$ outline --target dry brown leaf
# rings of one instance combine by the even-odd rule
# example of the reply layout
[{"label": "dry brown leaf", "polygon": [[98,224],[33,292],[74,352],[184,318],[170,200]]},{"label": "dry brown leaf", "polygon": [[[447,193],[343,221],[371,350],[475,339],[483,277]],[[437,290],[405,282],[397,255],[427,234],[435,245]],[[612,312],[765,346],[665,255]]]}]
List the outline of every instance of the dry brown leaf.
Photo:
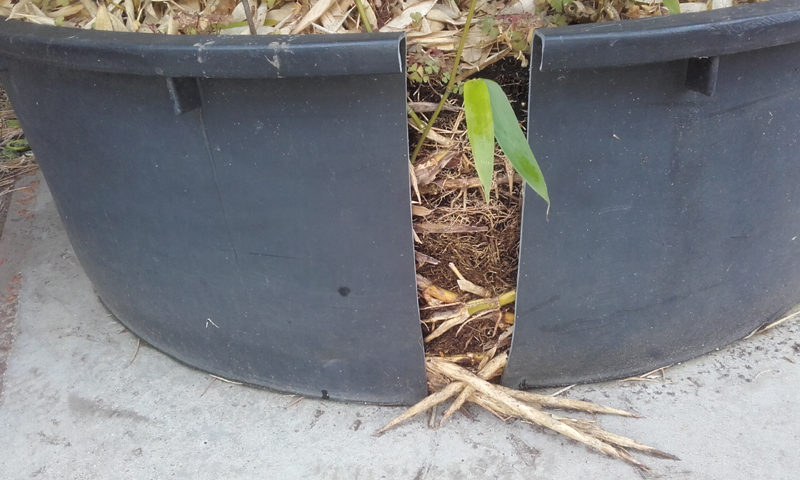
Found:
[{"label": "dry brown leaf", "polygon": [[291,31],[292,34],[298,34],[307,28],[310,24],[318,19],[334,4],[334,0],[317,0],[310,10],[308,11]]},{"label": "dry brown leaf", "polygon": [[254,17],[254,23],[258,29],[265,26],[265,22],[267,17],[268,10],[269,10],[267,2],[262,2],[256,10],[256,13]]},{"label": "dry brown leaf", "polygon": [[[411,186],[417,198],[417,202],[420,203],[422,201],[418,183],[416,172],[413,164],[409,161],[408,165],[409,167],[409,175]],[[416,240],[416,233],[414,233],[415,238]]]},{"label": "dry brown leaf", "polygon": [[452,328],[466,322],[471,317],[466,307],[463,307],[459,309],[458,313],[442,323],[435,330],[425,337],[424,342],[427,343],[440,336]]},{"label": "dry brown leaf", "polygon": [[464,25],[466,22],[466,18],[459,15],[453,16],[441,5],[435,5],[433,9],[431,9],[425,17],[429,20],[444,23],[456,26]]},{"label": "dry brown leaf", "polygon": [[96,4],[90,0],[80,0],[80,2],[83,6],[86,11],[93,17],[91,18],[96,18],[98,10],[97,4]]},{"label": "dry brown leaf", "polygon": [[384,32],[401,31],[412,24],[412,14],[419,14],[425,17],[428,13],[439,0],[424,0],[410,6],[404,10],[398,15],[390,21],[385,24],[380,30],[380,32]]},{"label": "dry brown leaf", "polygon": [[113,30],[113,31],[118,32],[130,32],[130,31],[121,18],[122,12],[119,11],[115,14],[109,14],[109,16]]},{"label": "dry brown leaf", "polygon": [[103,3],[98,6],[94,26],[94,30],[109,31],[114,31],[114,26],[112,23],[111,17],[108,11],[107,6]]},{"label": "dry brown leaf", "polygon": [[417,216],[423,216],[423,217],[431,214],[434,210],[429,209],[425,207],[418,205],[412,205],[412,215]]},{"label": "dry brown leaf", "polygon": [[330,9],[321,16],[319,20],[322,27],[329,31],[344,33],[346,30],[342,28],[344,22],[356,6],[351,7],[348,9],[343,9],[342,4],[334,3]]},{"label": "dry brown leaf", "polygon": [[415,260],[419,266],[425,264],[438,265],[439,261],[433,257],[417,251],[415,251]]},{"label": "dry brown leaf", "polygon": [[429,280],[422,275],[416,274],[417,287],[420,291],[446,303],[452,303],[458,301],[458,295],[455,293],[437,286],[435,285]]},{"label": "dry brown leaf", "polygon": [[222,15],[230,15],[238,4],[241,3],[237,0],[219,0],[216,12]]},{"label": "dry brown leaf", "polygon": [[[460,8],[457,0],[442,0],[441,5],[446,8],[450,11],[455,13],[460,14]],[[476,6],[476,12],[477,10],[477,4]]]},{"label": "dry brown leaf", "polygon": [[428,22],[429,28],[431,33],[435,32],[439,32],[445,30],[446,28],[446,23],[430,20],[426,20],[427,24]]},{"label": "dry brown leaf", "polygon": [[512,0],[508,5],[499,12],[500,15],[518,15],[524,13],[528,13],[532,14],[536,13],[536,6],[534,0]]},{"label": "dry brown leaf", "polygon": [[488,298],[492,296],[491,292],[485,288],[479,286],[465,279],[458,279],[457,283],[460,289],[465,292],[471,293],[480,297],[484,298]]},{"label": "dry brown leaf", "polygon": [[457,316],[461,313],[463,305],[462,303],[452,303],[441,306],[431,307],[429,308],[435,308],[432,314],[422,321],[427,324],[434,324],[438,322],[445,321]]},{"label": "dry brown leaf", "polygon": [[288,3],[277,9],[272,9],[267,12],[266,19],[277,22],[279,24],[284,21],[295,13],[296,8],[294,3]]},{"label": "dry brown leaf", "polygon": [[72,16],[84,10],[84,7],[81,3],[76,4],[68,5],[46,13],[47,16],[54,19],[60,17],[67,18]]},{"label": "dry brown leaf", "polygon": [[705,2],[689,2],[687,3],[681,3],[680,5],[681,13],[692,13],[704,11],[708,10],[708,4]]},{"label": "dry brown leaf", "polygon": [[[441,145],[448,147],[453,145],[454,141],[449,138],[445,137],[438,133],[432,128],[428,132],[426,139],[433,141]],[[421,132],[421,131],[413,121],[409,117],[408,124],[414,129]]]},{"label": "dry brown leaf", "polygon": [[493,42],[485,42],[483,32],[479,29],[470,29],[467,35],[467,39],[465,43],[465,47],[462,56],[462,61],[475,66],[484,62],[487,60],[491,52]]},{"label": "dry brown leaf", "polygon": [[427,185],[434,181],[437,175],[458,153],[458,152],[451,150],[445,150],[418,163],[414,170],[418,185],[423,186]]},{"label": "dry brown leaf", "polygon": [[408,46],[418,44],[428,48],[435,47],[444,52],[455,50],[459,40],[456,31],[441,31],[439,32],[433,32],[429,34],[422,34],[418,32],[407,32]]},{"label": "dry brown leaf", "polygon": [[493,296],[491,292],[484,288],[479,286],[464,278],[454,263],[450,262],[448,266],[455,274],[458,277],[457,284],[461,290],[478,296],[484,298],[489,298]]},{"label": "dry brown leaf", "polygon": [[181,7],[187,8],[196,13],[199,13],[202,9],[199,0],[179,0],[180,2]]},{"label": "dry brown leaf", "polygon": [[13,7],[9,16],[8,19],[16,19],[25,20],[29,22],[44,25],[55,26],[55,20],[49,17],[33,3],[29,0],[23,0]]},{"label": "dry brown leaf", "polygon": [[237,4],[233,10],[231,14],[231,18],[233,22],[241,22],[246,20],[246,13],[244,9],[244,4],[238,1]]}]

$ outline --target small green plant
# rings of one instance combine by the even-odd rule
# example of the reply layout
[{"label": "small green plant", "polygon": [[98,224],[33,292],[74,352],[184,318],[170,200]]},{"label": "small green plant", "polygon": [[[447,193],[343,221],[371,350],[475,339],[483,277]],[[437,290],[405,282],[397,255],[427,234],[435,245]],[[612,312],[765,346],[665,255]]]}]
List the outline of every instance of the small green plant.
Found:
[{"label": "small green plant", "polygon": [[549,0],[549,3],[554,10],[559,13],[563,13],[563,0]]},{"label": "small green plant", "polygon": [[411,81],[419,83],[428,83],[432,77],[440,73],[440,68],[436,61],[432,59],[430,59],[423,62],[416,62],[409,66],[408,76]]},{"label": "small green plant", "polygon": [[[19,157],[23,153],[31,149],[26,139],[10,140],[3,148],[2,152],[2,156],[10,159]],[[12,122],[8,122],[9,124]]]},{"label": "small green plant", "polygon": [[681,12],[679,2],[679,0],[663,0],[663,3],[665,7],[669,10],[670,14],[677,14]]},{"label": "small green plant", "polygon": [[414,12],[410,14],[411,21],[412,19],[412,24],[413,28],[418,29],[419,29],[422,23],[422,21],[423,17],[421,13],[417,12]]},{"label": "small green plant", "polygon": [[494,17],[485,17],[480,23],[480,27],[483,34],[490,40],[496,40],[500,33],[500,31],[496,24],[496,21]]},{"label": "small green plant", "polygon": [[[464,81],[456,81],[452,86],[451,90],[453,94],[463,94],[464,85]],[[442,82],[449,85],[451,72],[444,72],[441,74],[442,78]]]},{"label": "small green plant", "polygon": [[476,169],[483,188],[484,198],[488,203],[491,188],[494,163],[494,151],[495,139],[515,169],[537,194],[545,200],[549,212],[550,202],[543,174],[531,150],[508,99],[500,86],[494,81],[483,79],[471,79],[464,84],[464,105],[468,136],[472,149]]}]

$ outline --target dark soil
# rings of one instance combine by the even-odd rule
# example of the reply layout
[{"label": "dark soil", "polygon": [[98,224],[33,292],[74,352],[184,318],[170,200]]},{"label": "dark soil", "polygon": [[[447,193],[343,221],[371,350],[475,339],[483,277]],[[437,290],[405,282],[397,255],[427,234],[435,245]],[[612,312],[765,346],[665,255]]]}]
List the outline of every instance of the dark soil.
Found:
[{"label": "dark soil", "polygon": [[[521,214],[521,183],[514,183],[511,190],[506,182],[493,189],[490,204],[485,204],[480,188],[446,190],[431,186],[422,189],[422,206],[432,210],[432,214],[414,221],[487,227],[489,231],[465,234],[444,234],[420,233],[421,244],[416,245],[417,251],[439,260],[438,265],[425,264],[418,268],[417,272],[438,286],[458,293],[457,276],[448,266],[451,261],[466,279],[489,290],[496,296],[514,289],[516,285]],[[510,307],[470,321],[460,329],[454,328],[425,346],[427,354],[448,356],[480,352],[495,345],[497,336],[508,326],[500,316],[505,312],[514,310]],[[504,58],[473,77],[495,80],[507,94],[519,118],[527,118],[528,70],[513,58]],[[458,156],[436,178],[473,178],[477,176],[468,151]],[[439,102],[441,92],[424,83],[412,91],[412,101]],[[441,128],[463,130],[465,125],[453,126],[458,113],[443,113],[436,123]],[[436,153],[435,147],[426,147],[419,156],[420,160]],[[499,159],[495,166],[495,175],[504,175],[508,173]],[[419,136],[415,130],[410,129],[411,150]],[[465,302],[479,297],[464,292],[459,298]],[[451,102],[459,106],[463,100],[456,96]],[[425,303],[421,299],[422,317],[426,317]],[[423,325],[423,336],[430,333],[427,326]]]}]

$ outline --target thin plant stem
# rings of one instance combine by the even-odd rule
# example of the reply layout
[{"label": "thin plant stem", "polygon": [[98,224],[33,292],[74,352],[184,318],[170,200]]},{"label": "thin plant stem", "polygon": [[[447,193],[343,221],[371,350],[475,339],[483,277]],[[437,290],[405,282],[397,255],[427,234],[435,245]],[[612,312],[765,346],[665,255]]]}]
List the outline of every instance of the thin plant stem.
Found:
[{"label": "thin plant stem", "polygon": [[240,0],[243,6],[250,33],[253,35],[257,35],[257,28],[255,25],[251,9],[248,0]]},{"label": "thin plant stem", "polygon": [[414,164],[423,144],[435,121],[449,97],[453,87],[454,87],[460,61],[476,6],[477,0],[471,0],[470,7],[462,35],[457,50],[453,66],[445,92],[436,109],[427,124],[412,154],[410,161]]},{"label": "thin plant stem", "polygon": [[407,109],[408,115],[412,120],[416,126],[417,128],[421,129],[423,128],[423,124],[421,120],[413,110],[410,105],[407,104]]},{"label": "thin plant stem", "polygon": [[372,29],[366,14],[366,12],[361,1],[362,0],[355,0],[359,15],[360,16],[365,29],[368,33],[372,33]]},{"label": "thin plant stem", "polygon": [[491,308],[498,308],[515,301],[516,295],[516,290],[512,290],[505,293],[496,298],[486,299],[481,299],[472,303],[471,301],[468,307],[468,311],[469,315],[473,315],[484,310],[487,310]]}]

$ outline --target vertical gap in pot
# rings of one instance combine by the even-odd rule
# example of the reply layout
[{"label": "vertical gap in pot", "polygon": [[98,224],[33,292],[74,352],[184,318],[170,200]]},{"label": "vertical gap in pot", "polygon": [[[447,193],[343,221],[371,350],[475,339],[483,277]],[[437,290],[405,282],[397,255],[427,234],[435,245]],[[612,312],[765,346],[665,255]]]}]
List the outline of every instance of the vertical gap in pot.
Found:
[{"label": "vertical gap in pot", "polygon": [[[427,355],[449,358],[465,366],[477,366],[490,355],[504,352],[508,349],[513,318],[513,303],[507,303],[515,291],[521,215],[522,180],[505,163],[499,148],[495,153],[494,182],[489,203],[485,202],[466,140],[464,116],[460,98],[441,114],[438,124],[437,142],[426,146],[414,167],[421,196],[413,205],[417,258],[420,281],[420,302]],[[527,116],[528,72],[515,58],[504,58],[482,71],[480,77],[497,81],[508,96],[518,118]],[[438,99],[435,93],[421,88],[410,98],[414,104],[432,103]],[[441,334],[435,333],[446,322],[455,325]],[[464,316],[465,308],[469,316],[458,323],[459,316]],[[418,133],[412,128],[411,137],[413,142]]]}]

